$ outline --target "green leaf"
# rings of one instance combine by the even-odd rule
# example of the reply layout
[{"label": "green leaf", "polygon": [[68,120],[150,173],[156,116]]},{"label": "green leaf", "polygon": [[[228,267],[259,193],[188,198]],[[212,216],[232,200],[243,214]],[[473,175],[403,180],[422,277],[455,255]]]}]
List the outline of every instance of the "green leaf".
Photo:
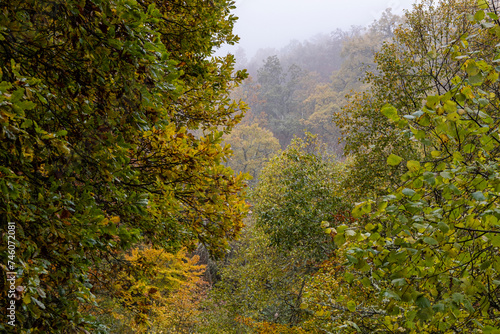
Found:
[{"label": "green leaf", "polygon": [[434,173],[429,172],[425,172],[423,176],[423,177],[425,181],[426,182],[431,185],[435,185],[436,183],[436,181]]},{"label": "green leaf", "polygon": [[348,324],[359,332],[361,332],[361,330],[359,326],[355,323],[351,321],[346,321],[347,325]]},{"label": "green leaf", "polygon": [[487,227],[493,226],[497,226],[498,222],[498,218],[494,215],[487,215],[483,217],[485,223]]},{"label": "green leaf", "polygon": [[469,153],[467,154],[473,153],[476,147],[472,144],[470,143],[466,145],[463,150],[464,150],[464,153]]},{"label": "green leaf", "polygon": [[449,172],[445,171],[444,171],[440,173],[440,176],[444,178],[445,179],[452,179],[453,177]]},{"label": "green leaf", "polygon": [[389,104],[387,104],[383,106],[381,110],[382,114],[386,116],[388,118],[393,121],[397,121],[401,118],[398,115],[397,109],[391,105]]},{"label": "green leaf", "polygon": [[433,312],[431,308],[423,308],[425,309],[420,309],[417,313],[417,318],[423,321],[427,321],[431,319],[432,315],[432,311]]},{"label": "green leaf", "polygon": [[424,236],[423,241],[426,243],[430,245],[438,245],[438,243],[434,238],[430,237],[425,237]]},{"label": "green leaf", "polygon": [[488,4],[486,0],[477,0],[477,4],[480,9],[488,9]]},{"label": "green leaf", "polygon": [[443,233],[447,233],[450,229],[448,225],[446,223],[442,222],[438,222],[437,226]]},{"label": "green leaf", "polygon": [[[372,286],[372,284],[369,278],[365,277],[361,280],[361,282],[366,288],[367,286],[367,288]],[[499,285],[498,283],[497,285]]]},{"label": "green leaf", "polygon": [[446,188],[447,188],[452,191],[455,195],[461,195],[461,191],[453,184],[451,183],[446,186]]},{"label": "green leaf", "polygon": [[418,124],[425,127],[430,125],[430,118],[428,114],[425,114],[418,119]]},{"label": "green leaf", "polygon": [[[443,107],[445,108],[443,109],[449,113],[455,113],[457,109],[457,105],[454,101],[450,100],[449,100],[445,102]],[[458,117],[458,114],[457,115]]]},{"label": "green leaf", "polygon": [[438,303],[434,305],[433,304],[432,309],[436,312],[444,312],[446,309],[446,305],[443,303]]},{"label": "green leaf", "polygon": [[453,157],[455,161],[464,161],[464,159],[461,153],[457,151],[453,153]]},{"label": "green leaf", "polygon": [[394,279],[392,280],[392,284],[396,286],[403,286],[407,285],[407,282],[405,278],[397,278],[399,279]]},{"label": "green leaf", "polygon": [[452,300],[456,302],[457,303],[462,303],[464,300],[464,295],[459,293],[454,293],[452,296]]},{"label": "green leaf", "polygon": [[400,157],[396,155],[392,154],[391,153],[387,159],[387,164],[391,166],[396,166],[400,164],[403,159]]},{"label": "green leaf", "polygon": [[454,122],[458,121],[460,119],[460,115],[456,112],[454,112],[452,113],[447,115],[447,119]]},{"label": "green leaf", "polygon": [[384,292],[384,296],[392,299],[399,300],[401,299],[399,295],[393,291],[391,290],[387,290]]},{"label": "green leaf", "polygon": [[[358,218],[365,214],[369,213],[371,210],[371,202],[369,201],[365,202],[363,202],[356,205],[352,212],[353,216],[356,218]],[[340,232],[338,233],[341,233],[339,229],[336,229]]]},{"label": "green leaf", "polygon": [[347,302],[347,307],[349,311],[354,312],[356,309],[356,304],[355,302],[351,300],[352,301]]},{"label": "green leaf", "polygon": [[433,150],[435,151],[431,151],[431,156],[434,158],[436,158],[440,156],[442,152],[441,151],[437,151]]},{"label": "green leaf", "polygon": [[41,309],[45,309],[46,308],[44,304],[40,301],[34,297],[32,296],[31,295],[31,300],[37,304]]},{"label": "green leaf", "polygon": [[354,264],[357,264],[359,262],[357,258],[351,255],[347,254],[346,257],[348,260],[350,262]]},{"label": "green leaf", "polygon": [[431,306],[431,305],[428,299],[422,295],[418,297],[417,298],[415,302],[417,306],[423,309],[426,308],[430,308]]},{"label": "green leaf", "polygon": [[440,97],[438,96],[427,96],[426,102],[426,106],[433,109],[440,101]]},{"label": "green leaf", "polygon": [[469,83],[474,86],[478,86],[482,84],[484,80],[483,75],[481,73],[477,73],[479,74],[473,76],[469,76]]},{"label": "green leaf", "polygon": [[348,272],[347,271],[344,275],[344,279],[349,283],[352,283],[354,281],[355,277],[352,273]]},{"label": "green leaf", "polygon": [[481,191],[478,191],[471,194],[471,196],[477,201],[485,201],[486,199],[484,195]]},{"label": "green leaf", "polygon": [[487,99],[483,98],[479,98],[478,101],[480,105],[481,108],[483,108],[489,104],[491,102]]},{"label": "green leaf", "polygon": [[408,188],[404,188],[402,191],[403,194],[409,197],[413,197],[414,196],[416,192],[413,190]]},{"label": "green leaf", "polygon": [[343,235],[346,229],[347,231],[348,227],[347,225],[341,225],[337,227],[337,231],[338,233]]},{"label": "green leaf", "polygon": [[484,327],[483,332],[485,334],[500,334],[500,327],[495,327],[488,325]]},{"label": "green leaf", "polygon": [[467,63],[466,71],[469,76],[473,76],[477,75],[480,71],[481,70],[477,67],[475,62],[473,61],[471,61]]},{"label": "green leaf", "polygon": [[485,135],[483,135],[480,140],[482,147],[485,151],[489,151],[488,152],[492,150],[496,147],[495,143],[496,143],[491,136]]},{"label": "green leaf", "polygon": [[492,234],[489,239],[490,239],[490,241],[492,245],[492,246],[496,247],[500,247],[500,235],[498,234]]},{"label": "green leaf", "polygon": [[486,261],[484,262],[480,265],[480,269],[483,270],[485,270],[490,267],[492,262],[490,261]]},{"label": "green leaf", "polygon": [[356,231],[349,229],[347,229],[344,234],[349,237],[352,237],[356,235]]},{"label": "green leaf", "polygon": [[487,15],[493,20],[498,20],[499,18],[500,17],[496,14],[492,12],[488,12]]}]

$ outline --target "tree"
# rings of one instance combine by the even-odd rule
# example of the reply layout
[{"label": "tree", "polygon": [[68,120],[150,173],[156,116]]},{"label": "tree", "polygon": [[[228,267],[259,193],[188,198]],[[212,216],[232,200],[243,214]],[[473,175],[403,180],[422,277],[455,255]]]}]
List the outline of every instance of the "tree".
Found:
[{"label": "tree", "polygon": [[344,152],[342,143],[340,142],[341,136],[340,130],[333,121],[332,114],[339,111],[341,107],[345,102],[344,93],[335,91],[331,84],[324,84],[315,86],[313,91],[303,102],[303,108],[310,111],[308,112],[309,116],[304,120],[304,124],[311,133],[317,134],[321,141],[327,145],[328,150],[334,152],[338,157],[342,156]]},{"label": "tree", "polygon": [[313,327],[304,328],[303,324],[310,316],[309,312],[301,308],[305,291],[322,261],[328,258],[335,248],[332,238],[332,234],[324,232],[323,228],[330,225],[333,227],[348,214],[350,206],[340,199],[344,192],[339,188],[346,169],[343,164],[335,160],[325,152],[315,137],[308,134],[305,140],[295,138],[289,147],[269,161],[264,168],[251,197],[253,208],[242,238],[234,244],[231,252],[224,261],[220,262],[220,280],[209,293],[205,305],[206,315],[205,322],[198,330],[204,333],[302,333]]},{"label": "tree", "polygon": [[324,34],[319,34],[304,42],[292,41],[284,48],[280,52],[280,60],[285,67],[295,64],[305,71],[319,75],[318,81],[322,83],[327,82],[333,71],[338,70],[342,63],[341,55],[342,43],[346,34],[340,29],[330,35]]},{"label": "tree", "polygon": [[340,54],[343,59],[340,68],[331,75],[331,84],[334,90],[342,95],[350,94],[353,91],[361,92],[367,89],[370,83],[365,81],[366,72],[375,70],[376,65],[374,59],[375,54],[380,51],[384,43],[389,41],[394,36],[394,32],[397,26],[402,23],[402,17],[392,14],[390,7],[384,11],[379,19],[374,21],[367,29],[357,26],[353,26],[349,32],[335,31],[335,36],[342,41],[342,49]]},{"label": "tree", "polygon": [[461,70],[448,54],[434,52],[442,45],[447,45],[465,34],[472,34],[473,24],[460,15],[467,10],[467,1],[445,1],[435,6],[433,1],[425,1],[415,6],[414,10],[406,13],[404,21],[394,32],[393,40],[384,44],[381,51],[374,56],[378,68],[372,73],[368,73],[365,80],[369,88],[365,91],[352,94],[349,98],[349,103],[338,113],[334,115],[336,124],[342,129],[346,153],[356,156],[351,178],[347,179],[346,187],[350,188],[360,199],[367,195],[372,196],[386,194],[387,190],[398,186],[400,175],[404,172],[404,168],[387,170],[386,161],[391,152],[408,160],[419,159],[423,153],[381,113],[390,113],[390,109],[383,109],[386,103],[391,103],[402,114],[410,114],[421,106],[421,102],[426,95],[444,92],[452,85],[450,80]]},{"label": "tree", "polygon": [[[389,169],[404,165],[405,171],[400,178],[400,185],[386,196],[361,203],[352,211],[357,217],[370,212],[370,220],[342,232],[359,241],[346,248],[351,275],[358,269],[366,279],[366,287],[371,290],[379,310],[362,330],[366,332],[380,331],[431,332],[497,333],[500,327],[498,298],[500,263],[498,259],[498,224],[499,214],[498,191],[498,157],[500,141],[498,134],[499,117],[498,108],[500,103],[497,60],[500,31],[497,2],[480,1],[476,4],[464,2],[466,15],[460,14],[471,28],[470,32],[435,49],[429,61],[442,57],[454,72],[454,77],[432,91],[428,91],[411,114],[390,105],[382,111],[398,132],[406,135],[423,152],[420,160],[408,160],[391,152],[386,161]],[[358,304],[350,295],[345,300],[352,305],[351,313],[358,310]]]},{"label": "tree", "polygon": [[[202,242],[214,253],[223,253],[228,241],[239,234],[246,208],[241,196],[243,181],[220,163],[231,153],[220,145],[223,132],[228,133],[241,117],[239,104],[229,101],[229,89],[246,77],[244,72],[233,73],[234,57],[212,58],[211,51],[223,43],[234,43],[238,38],[231,33],[235,18],[229,13],[234,1],[217,0],[210,3],[197,1],[59,1],[28,0],[0,2],[0,102],[0,217],[3,236],[9,223],[15,230],[15,255],[8,259],[7,242],[0,247],[2,264],[13,264],[1,271],[16,271],[16,286],[25,286],[16,293],[16,327],[7,330],[50,332],[61,332],[94,330],[100,325],[79,306],[96,302],[91,290],[95,278],[90,275],[92,269],[109,276],[120,270],[119,256],[139,243],[151,243],[172,252]],[[4,318],[8,302],[5,275],[1,275],[1,313]],[[192,135],[197,128],[202,135]]]},{"label": "tree", "polygon": [[241,239],[234,243],[231,252],[225,260],[220,263],[220,279],[210,292],[203,304],[204,314],[201,325],[197,328],[198,332],[215,334],[222,333],[254,333],[254,327],[267,323],[287,325],[296,324],[301,317],[300,302],[304,284],[308,279],[292,268],[293,264],[290,261],[291,256],[287,256],[271,245],[269,237],[262,229],[255,226],[254,222],[248,221]]},{"label": "tree", "polygon": [[324,333],[333,332],[353,332],[368,333],[383,332],[391,330],[385,323],[393,324],[389,321],[382,320],[387,314],[384,303],[374,297],[380,289],[386,287],[378,280],[373,283],[366,272],[365,262],[360,261],[353,266],[351,261],[357,262],[351,249],[357,246],[365,236],[361,234],[356,234],[351,228],[358,222],[350,217],[346,217],[350,224],[337,226],[333,231],[336,243],[340,246],[330,258],[322,263],[320,268],[313,276],[305,288],[301,308],[311,315],[300,325],[314,332]]},{"label": "tree", "polygon": [[251,176],[255,183],[262,168],[267,160],[277,152],[280,148],[279,142],[269,130],[261,128],[257,123],[249,125],[241,125],[235,128],[233,132],[224,138],[225,142],[231,145],[233,153],[232,157],[228,160],[227,165],[237,172],[247,173]]},{"label": "tree", "polygon": [[171,254],[160,249],[154,249],[149,246],[141,246],[132,250],[130,255],[124,256],[122,260],[125,264],[121,266],[126,270],[118,273],[113,277],[108,277],[97,272],[93,274],[99,277],[98,284],[93,286],[92,291],[97,297],[99,307],[90,307],[89,311],[109,327],[112,332],[127,333],[157,333],[164,332],[176,334],[191,333],[197,322],[197,318],[200,312],[198,308],[202,298],[205,283],[201,278],[206,266],[197,264],[199,260],[198,256],[188,257],[184,248],[175,254]]},{"label": "tree", "polygon": [[268,58],[258,72],[257,80],[260,85],[260,94],[265,102],[261,105],[261,109],[252,109],[256,113],[262,111],[269,115],[269,128],[279,140],[283,148],[289,144],[294,135],[303,131],[300,127],[300,118],[298,108],[298,102],[295,95],[296,90],[299,88],[300,80],[304,75],[303,71],[296,65],[291,65],[286,71],[282,67],[279,59],[276,55]]},{"label": "tree", "polygon": [[275,246],[285,252],[293,252],[301,255],[295,258],[307,261],[325,259],[331,250],[330,236],[324,233],[321,227],[322,222],[335,223],[335,218],[338,213],[347,209],[348,205],[341,200],[338,185],[343,176],[341,164],[336,162],[323,151],[317,138],[307,133],[305,141],[296,137],[290,146],[270,161],[263,170],[258,184],[253,192],[252,199],[253,207],[252,211],[257,224],[270,236],[271,245]]}]

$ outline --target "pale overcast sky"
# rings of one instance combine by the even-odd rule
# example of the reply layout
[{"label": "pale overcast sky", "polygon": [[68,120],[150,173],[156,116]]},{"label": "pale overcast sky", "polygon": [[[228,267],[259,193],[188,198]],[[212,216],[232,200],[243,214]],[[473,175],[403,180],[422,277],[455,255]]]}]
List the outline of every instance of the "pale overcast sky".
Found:
[{"label": "pale overcast sky", "polygon": [[[404,9],[410,9],[415,0],[236,0],[237,9],[233,12],[239,19],[235,26],[235,33],[241,37],[239,45],[246,50],[247,56],[251,57],[259,48],[273,47],[278,49],[288,44],[290,40],[295,39],[301,41],[309,38],[319,33],[329,33],[337,28],[347,29],[352,25],[367,26],[379,17],[386,8],[392,8],[394,13],[401,14]],[[239,47],[220,50],[234,52]]]}]

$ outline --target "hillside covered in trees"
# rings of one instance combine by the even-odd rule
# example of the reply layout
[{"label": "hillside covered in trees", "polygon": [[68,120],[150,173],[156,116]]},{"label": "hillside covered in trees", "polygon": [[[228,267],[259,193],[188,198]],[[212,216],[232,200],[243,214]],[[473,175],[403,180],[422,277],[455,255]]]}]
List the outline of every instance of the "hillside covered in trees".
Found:
[{"label": "hillside covered in trees", "polygon": [[369,26],[334,31],[300,42],[295,40],[281,50],[261,49],[250,61],[240,52],[222,57],[213,54],[222,44],[235,44],[233,0],[137,1],[136,0],[0,1],[0,269],[0,333],[123,333],[292,334],[315,333],[500,333],[500,4],[495,0],[421,0],[399,17],[388,9]]}]

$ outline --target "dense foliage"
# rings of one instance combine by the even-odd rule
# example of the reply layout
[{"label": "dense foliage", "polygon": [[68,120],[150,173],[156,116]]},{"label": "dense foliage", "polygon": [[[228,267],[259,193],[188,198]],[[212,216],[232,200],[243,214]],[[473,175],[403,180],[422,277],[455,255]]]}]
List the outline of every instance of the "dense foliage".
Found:
[{"label": "dense foliage", "polygon": [[[470,34],[462,33],[436,50],[428,57],[445,59],[453,70],[445,85],[428,94],[417,110],[408,115],[389,104],[381,112],[397,125],[396,131],[404,134],[420,148],[422,155],[420,160],[404,160],[393,153],[386,159],[389,166],[405,165],[405,172],[401,177],[399,187],[379,200],[378,209],[373,213],[371,222],[358,232],[368,237],[369,241],[351,250],[357,267],[369,272],[368,277],[382,283],[383,288],[378,291],[373,284],[368,284],[369,289],[381,297],[389,328],[403,327],[414,331],[493,332],[498,330],[498,295],[499,275],[497,231],[498,209],[497,196],[498,188],[497,173],[498,131],[497,110],[499,98],[498,89],[497,45],[500,37],[497,12],[484,2],[479,4],[470,15],[456,16],[454,23],[469,21],[459,27],[471,26]],[[370,210],[370,202],[359,204],[355,212],[359,215]],[[454,8],[467,10],[466,3],[453,3]]]},{"label": "dense foliage", "polygon": [[308,135],[305,140],[295,138],[289,147],[275,157],[265,166],[258,183],[252,192],[251,200],[253,205],[246,229],[241,240],[233,245],[232,252],[227,258],[221,269],[221,279],[214,288],[207,303],[210,309],[203,332],[212,333],[251,333],[260,328],[262,333],[285,330],[289,325],[297,326],[296,330],[300,333],[300,325],[304,319],[309,318],[309,313],[301,308],[304,292],[312,275],[319,269],[321,262],[329,258],[334,250],[333,235],[322,230],[327,226],[336,226],[349,212],[349,206],[342,201],[339,187],[346,172],[345,166],[331,157],[314,136]]},{"label": "dense foliage", "polygon": [[235,69],[235,56],[212,57],[213,50],[224,43],[235,43],[231,0],[199,1],[51,1],[32,0],[0,2],[0,225],[5,242],[0,247],[1,275],[0,312],[4,317],[12,300],[16,307],[16,328],[1,322],[0,331],[24,333],[301,333],[500,333],[500,215],[499,118],[500,96],[500,21],[497,0],[422,0],[400,18],[388,10],[367,28],[356,27],[288,45],[284,50],[262,50],[247,64],[251,77]]},{"label": "dense foliage", "polygon": [[[440,2],[422,1],[406,14],[403,20],[391,19],[389,12],[367,32],[355,35],[344,43],[344,52],[362,56],[361,50],[373,50],[376,46],[369,34],[385,42],[374,55],[375,66],[366,74],[362,83],[350,87],[349,66],[357,61],[352,56],[332,75],[330,83],[318,84],[300,109],[307,124],[314,124],[308,103],[333,115],[346,143],[346,152],[353,156],[346,175],[336,187],[341,202],[357,201],[352,217],[342,213],[340,205],[333,208],[340,222],[332,224],[312,207],[323,200],[321,196],[306,196],[318,173],[307,170],[308,163],[304,161],[304,174],[297,174],[285,164],[275,168],[283,172],[267,178],[265,171],[279,160],[271,160],[259,180],[253,218],[276,249],[286,249],[293,257],[309,241],[318,248],[325,244],[314,239],[316,227],[321,227],[331,238],[332,251],[314,273],[301,273],[305,283],[301,292],[301,316],[298,322],[289,321],[284,329],[279,319],[264,319],[250,313],[243,317],[243,323],[255,332],[370,333],[496,333],[500,331],[498,243],[498,138],[498,68],[500,28],[496,2],[449,0]],[[269,120],[276,117],[266,110],[269,94],[265,99],[251,98],[253,102],[266,112]],[[359,91],[348,96],[343,107],[338,95],[347,86]],[[261,116],[252,115],[256,121],[265,124]],[[263,207],[260,199],[270,198]],[[251,265],[259,262],[248,257]]]},{"label": "dense foliage", "polygon": [[264,128],[260,127],[258,123],[254,123],[249,125],[243,124],[237,127],[228,135],[223,138],[225,142],[230,143],[233,154],[226,164],[238,172],[248,173],[252,178],[252,184],[256,183],[258,176],[266,161],[276,154],[280,148],[279,142],[270,131]]},{"label": "dense foliage", "polygon": [[[229,89],[245,78],[244,72],[233,73],[233,57],[211,58],[212,49],[224,43],[234,43],[236,38],[231,31],[235,19],[229,12],[233,2],[224,0],[212,1],[210,5],[199,1],[31,1],[4,1],[0,3],[0,189],[0,217],[3,234],[9,221],[15,223],[16,249],[9,271],[17,271],[16,285],[24,287],[17,297],[16,332],[50,333],[104,329],[87,310],[96,300],[93,289],[118,271],[131,272],[135,267],[124,256],[124,252],[139,244],[150,244],[172,252],[201,241],[215,254],[223,252],[229,241],[239,233],[246,206],[240,194],[243,188],[242,177],[234,177],[232,171],[221,164],[229,154],[229,148],[220,146],[222,132],[229,132],[241,117],[238,104],[229,101]],[[4,319],[7,306],[6,275],[2,273],[0,298],[1,314]],[[7,244],[2,241],[1,252],[2,272],[7,271]],[[109,298],[123,299],[122,292],[115,295],[111,288]],[[140,303],[132,293],[131,304]],[[5,332],[6,324],[2,322],[0,330]]]},{"label": "dense foliage", "polygon": [[297,258],[324,260],[332,250],[331,238],[323,232],[321,225],[330,222],[334,223],[340,213],[349,209],[339,197],[339,186],[343,173],[341,166],[322,148],[317,139],[308,134],[306,139],[302,140],[298,138],[294,139],[287,149],[279,154],[268,163],[262,172],[261,177],[252,197],[253,206],[252,210],[257,224],[270,236],[271,244],[284,252],[293,252]]},{"label": "dense foliage", "polygon": [[[354,133],[347,133],[351,148],[356,150],[354,177],[362,182],[354,188],[379,197],[358,204],[352,213],[362,220],[337,228],[338,253],[325,267],[319,280],[311,285],[305,298],[305,306],[321,314],[316,323],[322,330],[354,332],[494,333],[498,331],[498,270],[496,180],[496,106],[498,102],[498,70],[497,66],[499,29],[495,5],[484,2],[448,1],[436,5],[431,2],[425,2],[406,15],[406,21],[395,33],[394,43],[386,45],[377,56],[379,73],[368,76],[372,85],[367,93],[355,97],[347,108],[343,120]],[[377,170],[381,171],[377,179],[369,176]],[[345,241],[340,247],[341,235]]]}]

